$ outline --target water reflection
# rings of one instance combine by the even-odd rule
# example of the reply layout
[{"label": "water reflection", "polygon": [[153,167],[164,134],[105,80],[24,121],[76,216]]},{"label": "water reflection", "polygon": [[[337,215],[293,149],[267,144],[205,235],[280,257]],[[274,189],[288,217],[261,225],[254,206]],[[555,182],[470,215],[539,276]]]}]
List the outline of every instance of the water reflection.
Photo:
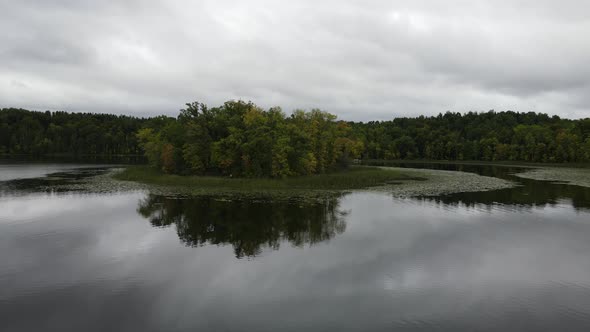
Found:
[{"label": "water reflection", "polygon": [[[519,179],[523,186],[503,193],[475,193],[424,199],[394,199],[380,192],[358,192],[317,201],[254,200],[250,197],[227,199],[209,197],[189,198],[149,195],[145,191],[48,193],[44,191],[0,196],[0,319],[3,331],[430,331],[586,331],[590,329],[590,212],[572,208],[572,200],[580,207],[587,206],[586,193],[579,195],[576,187]],[[234,259],[256,255],[281,246],[280,250],[251,259]],[[498,203],[504,194],[516,202]]]},{"label": "water reflection", "polygon": [[222,245],[232,244],[237,258],[255,256],[261,253],[264,247],[279,249],[280,243],[286,240],[295,246],[311,245],[328,240],[345,231],[346,227],[345,217],[348,212],[340,210],[339,201],[342,195],[327,197],[317,200],[271,201],[244,199],[238,197],[233,199],[210,197],[177,198],[149,194],[139,202],[138,213],[149,220],[153,226],[159,227],[175,225],[179,237],[187,246],[202,246],[207,244]]}]

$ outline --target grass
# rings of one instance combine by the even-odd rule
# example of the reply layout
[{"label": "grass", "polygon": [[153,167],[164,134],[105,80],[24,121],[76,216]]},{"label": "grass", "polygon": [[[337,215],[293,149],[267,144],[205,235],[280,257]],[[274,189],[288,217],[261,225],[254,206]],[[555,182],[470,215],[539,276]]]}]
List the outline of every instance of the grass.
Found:
[{"label": "grass", "polygon": [[207,189],[218,191],[280,191],[303,190],[346,190],[361,189],[406,180],[424,180],[421,178],[413,177],[399,170],[392,170],[373,167],[354,166],[342,171],[319,175],[303,176],[281,179],[257,178],[238,178],[203,176],[185,176],[165,174],[155,169],[145,166],[131,166],[113,176],[116,180],[131,181],[155,185],[183,188],[192,188],[200,190]]}]

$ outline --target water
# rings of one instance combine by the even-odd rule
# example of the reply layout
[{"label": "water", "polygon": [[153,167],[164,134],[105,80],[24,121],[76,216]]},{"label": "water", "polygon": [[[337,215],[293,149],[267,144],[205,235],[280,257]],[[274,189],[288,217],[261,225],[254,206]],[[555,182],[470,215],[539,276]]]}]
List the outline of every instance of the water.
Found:
[{"label": "water", "polygon": [[[2,331],[411,331],[582,331],[590,329],[590,188],[514,178],[510,168],[463,166],[463,170],[507,178],[521,182],[520,187],[492,192],[448,195],[434,198],[398,199],[382,193],[354,192],[316,201],[201,197],[163,197],[143,191],[103,193],[51,189],[52,179],[24,179],[0,183],[0,322]],[[0,175],[19,179],[47,171],[0,166]],[[88,170],[70,174],[61,167],[58,182],[73,181],[93,173]]]}]

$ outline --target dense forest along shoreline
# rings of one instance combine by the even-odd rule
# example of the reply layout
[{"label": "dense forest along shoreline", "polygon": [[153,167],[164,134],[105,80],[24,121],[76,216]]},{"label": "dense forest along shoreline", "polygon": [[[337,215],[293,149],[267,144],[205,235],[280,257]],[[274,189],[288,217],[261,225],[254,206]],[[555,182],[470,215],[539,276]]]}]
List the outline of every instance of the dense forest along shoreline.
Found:
[{"label": "dense forest along shoreline", "polygon": [[277,106],[265,111],[251,102],[229,101],[218,107],[209,108],[202,103],[189,103],[176,118],[164,115],[148,118],[109,114],[76,113],[48,111],[42,112],[11,108],[0,109],[0,155],[58,156],[99,156],[146,155],[148,160],[171,173],[200,173],[212,170],[248,176],[267,175],[277,176],[320,173],[331,167],[334,162],[357,157],[363,160],[439,160],[443,162],[498,162],[569,164],[590,162],[590,119],[567,119],[535,112],[474,112],[464,113],[448,112],[433,116],[405,117],[384,121],[357,122],[337,120],[334,115],[316,109],[311,111],[296,110],[288,115]]}]

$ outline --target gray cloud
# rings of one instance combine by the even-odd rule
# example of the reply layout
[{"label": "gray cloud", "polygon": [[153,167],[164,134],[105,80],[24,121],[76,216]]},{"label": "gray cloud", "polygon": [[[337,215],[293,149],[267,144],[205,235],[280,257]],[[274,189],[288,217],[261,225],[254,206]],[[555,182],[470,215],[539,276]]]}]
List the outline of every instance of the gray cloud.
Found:
[{"label": "gray cloud", "polygon": [[317,107],[338,114],[340,118],[358,120],[386,119],[402,115],[435,114],[442,111],[499,110],[538,111],[570,117],[589,117],[590,68],[586,64],[590,51],[585,35],[590,31],[590,4],[583,1],[449,1],[443,2],[421,1],[299,1],[291,3],[271,1],[121,1],[114,3],[90,1],[0,1],[0,104],[4,106],[77,111],[111,112],[144,115],[164,113],[172,115],[188,101],[199,100],[214,106],[230,98],[251,100],[264,107],[280,105],[286,110]]}]

